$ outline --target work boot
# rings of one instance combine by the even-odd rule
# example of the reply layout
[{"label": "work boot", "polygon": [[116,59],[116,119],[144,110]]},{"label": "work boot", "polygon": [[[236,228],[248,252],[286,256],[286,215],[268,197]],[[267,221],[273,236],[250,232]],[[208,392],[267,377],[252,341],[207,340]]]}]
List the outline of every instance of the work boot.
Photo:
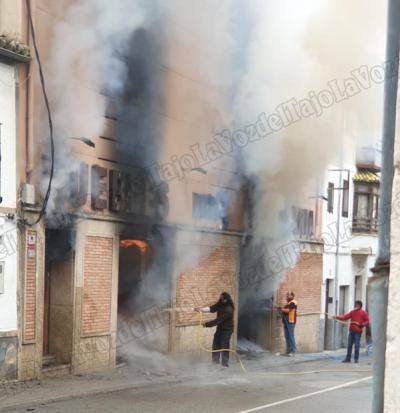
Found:
[{"label": "work boot", "polygon": [[343,360],[342,363],[349,363],[352,361],[350,360],[346,358],[346,359]]}]

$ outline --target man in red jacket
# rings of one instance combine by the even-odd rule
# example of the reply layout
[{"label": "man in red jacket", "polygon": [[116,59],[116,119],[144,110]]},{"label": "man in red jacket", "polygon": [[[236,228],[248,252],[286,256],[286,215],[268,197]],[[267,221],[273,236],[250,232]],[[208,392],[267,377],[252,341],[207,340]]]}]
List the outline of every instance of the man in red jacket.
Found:
[{"label": "man in red jacket", "polygon": [[346,363],[351,363],[352,348],[354,343],[355,349],[354,362],[358,364],[359,356],[360,342],[363,330],[363,328],[369,326],[369,320],[368,313],[362,309],[362,305],[363,305],[361,301],[355,301],[355,308],[347,314],[334,317],[338,320],[351,320],[349,329],[348,344],[347,355],[343,362]]}]

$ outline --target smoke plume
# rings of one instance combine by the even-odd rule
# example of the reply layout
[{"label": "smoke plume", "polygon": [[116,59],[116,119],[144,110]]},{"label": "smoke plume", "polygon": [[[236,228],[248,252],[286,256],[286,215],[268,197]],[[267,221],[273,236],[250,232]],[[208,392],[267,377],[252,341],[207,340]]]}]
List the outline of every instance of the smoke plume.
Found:
[{"label": "smoke plume", "polygon": [[[55,29],[52,51],[46,65],[57,139],[56,176],[54,182],[54,192],[67,187],[69,174],[73,168],[70,141],[64,138],[82,136],[94,139],[103,133],[107,97],[113,101],[119,118],[118,137],[124,145],[119,154],[121,160],[146,168],[157,162],[170,161],[194,144],[204,142],[223,129],[234,131],[258,124],[265,133],[265,118],[277,112],[277,106],[292,100],[314,99],[313,105],[305,102],[301,119],[290,112],[284,126],[249,142],[247,146],[206,166],[207,176],[190,172],[170,183],[170,192],[175,195],[168,219],[170,223],[191,223],[191,208],[187,195],[193,182],[209,190],[211,181],[221,184],[235,194],[245,181],[250,187],[248,242],[244,255],[244,267],[261,258],[263,270],[268,277],[244,293],[271,296],[285,275],[285,270],[270,271],[267,258],[279,247],[295,240],[294,221],[284,214],[292,205],[312,209],[309,198],[325,190],[317,186],[316,178],[322,174],[327,165],[337,159],[342,148],[376,140],[380,134],[382,84],[374,81],[370,87],[318,112],[314,98],[334,79],[340,84],[362,66],[372,67],[382,62],[384,54],[385,7],[371,0],[328,0],[318,1],[226,0],[217,2],[210,0],[171,0],[167,2],[130,0],[86,0],[73,2],[64,19]],[[150,276],[139,292],[142,302],[160,300],[163,305],[169,294],[164,284],[154,281],[166,275],[161,263],[150,269]],[[193,267],[205,257],[189,249],[180,253],[185,256],[184,268]],[[178,70],[187,76],[203,80],[201,84],[194,81],[190,90],[180,90]],[[174,251],[174,243],[161,240],[160,247],[169,264],[169,251]],[[57,207],[53,197],[49,209],[55,214]],[[234,196],[226,198],[234,203]]]},{"label": "smoke plume", "polygon": [[[297,2],[252,1],[246,9],[250,28],[243,54],[245,65],[236,91],[233,109],[235,124],[238,128],[255,122],[262,113],[269,114],[277,113],[277,106],[294,98],[298,101],[311,98],[327,88],[330,81],[342,85],[346,78],[350,78],[353,71],[364,65],[370,69],[375,65],[381,65],[384,59],[385,6],[370,1],[340,2],[328,0],[319,3],[305,0]],[[287,123],[271,134],[247,146],[241,156],[244,173],[253,184],[252,205],[252,240],[248,249],[247,260],[254,260],[254,255],[265,257],[266,280],[262,286],[255,285],[250,293],[257,291],[268,296],[274,292],[285,274],[285,270],[275,272],[268,267],[268,257],[273,256],[277,249],[295,240],[294,222],[281,212],[293,205],[311,209],[313,205],[307,199],[312,196],[324,194],[325,188],[318,188],[316,193],[317,177],[322,175],[330,162],[338,161],[342,147],[351,148],[356,145],[372,143],[379,139],[381,118],[382,82],[372,83],[371,87],[341,101],[332,103],[322,113],[296,118],[297,112],[286,111]]]}]

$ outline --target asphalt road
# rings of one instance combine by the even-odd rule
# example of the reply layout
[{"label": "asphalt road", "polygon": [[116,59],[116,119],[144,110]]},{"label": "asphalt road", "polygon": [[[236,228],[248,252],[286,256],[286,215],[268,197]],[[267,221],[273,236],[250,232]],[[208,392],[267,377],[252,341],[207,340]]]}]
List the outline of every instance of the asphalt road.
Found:
[{"label": "asphalt road", "polygon": [[[96,413],[100,412],[121,413],[143,412],[162,413],[218,412],[227,413],[273,412],[278,413],[329,413],[333,412],[348,413],[369,412],[371,403],[371,372],[368,365],[344,365],[336,361],[323,360],[294,365],[289,368],[281,368],[268,372],[261,369],[253,370],[246,373],[234,373],[229,370],[214,369],[203,375],[179,384],[169,385],[155,385],[140,389],[122,391],[62,401],[34,408],[34,413],[58,413],[77,412]],[[301,374],[315,370],[330,370],[317,373]],[[16,412],[27,412],[26,408]],[[294,375],[281,375],[288,372]]]}]

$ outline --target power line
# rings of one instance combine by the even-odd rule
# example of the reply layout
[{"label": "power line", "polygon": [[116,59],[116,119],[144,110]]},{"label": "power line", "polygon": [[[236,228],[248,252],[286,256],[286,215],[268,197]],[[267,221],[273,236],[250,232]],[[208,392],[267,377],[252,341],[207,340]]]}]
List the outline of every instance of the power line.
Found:
[{"label": "power line", "polygon": [[30,223],[25,220],[23,221],[25,225],[31,226],[35,225],[41,220],[45,213],[48,202],[50,196],[52,183],[54,172],[54,146],[53,123],[51,113],[50,106],[47,94],[43,70],[39,52],[37,45],[35,31],[33,23],[31,8],[30,4],[30,0],[26,0],[26,4],[28,15],[29,25],[31,30],[32,40],[38,65],[40,81],[43,96],[48,117],[49,131],[50,143],[51,163],[50,172],[47,190],[45,195],[41,209],[37,218],[34,222]]}]

